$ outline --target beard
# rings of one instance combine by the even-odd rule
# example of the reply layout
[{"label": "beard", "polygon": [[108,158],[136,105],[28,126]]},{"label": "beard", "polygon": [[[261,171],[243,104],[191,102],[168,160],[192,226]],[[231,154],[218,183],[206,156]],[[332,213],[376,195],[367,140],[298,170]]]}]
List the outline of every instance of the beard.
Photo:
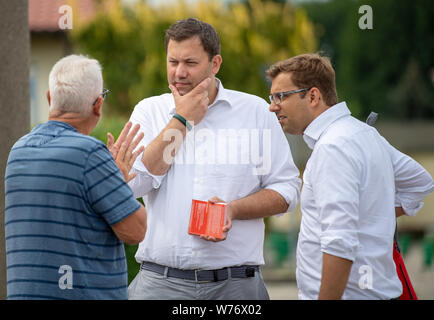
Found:
[{"label": "beard", "polygon": [[189,92],[193,90],[196,85],[190,81],[186,80],[178,80],[174,79],[174,80],[169,81],[171,85],[175,86],[177,89],[180,95],[182,96],[189,93]]}]

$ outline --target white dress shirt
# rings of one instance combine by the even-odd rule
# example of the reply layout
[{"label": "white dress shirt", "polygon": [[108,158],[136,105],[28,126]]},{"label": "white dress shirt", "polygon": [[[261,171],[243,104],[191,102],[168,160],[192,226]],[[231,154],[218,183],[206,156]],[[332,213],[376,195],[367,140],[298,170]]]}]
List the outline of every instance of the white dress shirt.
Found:
[{"label": "white dress shirt", "polygon": [[392,147],[375,129],[351,116],[347,105],[343,102],[329,108],[319,116],[306,128],[303,138],[313,151],[304,171],[301,199],[302,220],[298,239],[296,276],[299,289],[299,299],[317,299],[321,283],[322,269],[322,254],[326,253],[353,261],[349,279],[342,299],[389,299],[399,297],[402,291],[402,285],[397,275],[393,257],[393,237],[396,225],[395,206],[402,206],[408,215],[414,215],[422,206],[421,200],[434,190],[432,178],[417,162]]},{"label": "white dress shirt", "polygon": [[[263,219],[241,220],[234,220],[226,240],[215,243],[188,234],[188,228],[192,199],[207,201],[215,195],[227,202],[245,197],[266,188],[278,192],[289,205],[289,211],[294,209],[299,199],[299,191],[301,183],[298,170],[294,164],[288,143],[275,115],[268,111],[268,104],[259,97],[223,88],[219,80],[218,94],[203,120],[189,131],[169,171],[163,176],[151,175],[138,157],[133,167],[138,176],[129,183],[136,197],[142,197],[148,212],[148,227],[146,237],[140,244],[135,257],[138,262],[149,261],[163,265],[183,269],[215,269],[237,265],[260,265],[264,264],[263,253],[264,229]],[[144,136],[143,143],[145,147],[156,138],[172,118],[176,110],[172,93],[145,99],[137,104],[131,116],[132,124],[139,123]]]}]

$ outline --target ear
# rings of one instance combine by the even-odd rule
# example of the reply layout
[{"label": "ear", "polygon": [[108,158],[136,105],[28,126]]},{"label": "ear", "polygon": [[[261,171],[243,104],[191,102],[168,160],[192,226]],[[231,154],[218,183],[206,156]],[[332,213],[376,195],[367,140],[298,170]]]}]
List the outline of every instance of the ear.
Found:
[{"label": "ear", "polygon": [[212,65],[212,71],[213,75],[216,75],[219,71],[222,62],[222,58],[221,55],[215,55],[212,59],[211,63]]},{"label": "ear", "polygon": [[101,116],[102,112],[103,98],[101,97],[100,96],[94,106],[92,106],[92,110],[93,114],[99,117]]},{"label": "ear", "polygon": [[50,90],[47,90],[46,94],[49,106],[51,105],[51,101]]},{"label": "ear", "polygon": [[320,104],[323,99],[322,100],[322,95],[318,88],[314,87],[307,93],[307,98],[310,104],[314,106],[316,106]]}]

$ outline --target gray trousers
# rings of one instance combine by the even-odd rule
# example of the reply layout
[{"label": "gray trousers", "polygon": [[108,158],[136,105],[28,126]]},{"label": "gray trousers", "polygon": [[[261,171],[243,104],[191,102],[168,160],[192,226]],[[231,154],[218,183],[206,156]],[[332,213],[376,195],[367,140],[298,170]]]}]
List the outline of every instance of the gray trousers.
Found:
[{"label": "gray trousers", "polygon": [[128,287],[128,298],[131,300],[269,300],[269,296],[260,271],[255,273],[255,277],[245,278],[232,278],[229,270],[229,276],[227,280],[215,282],[197,282],[193,280],[187,280],[170,277],[146,270],[140,270],[137,275]]}]

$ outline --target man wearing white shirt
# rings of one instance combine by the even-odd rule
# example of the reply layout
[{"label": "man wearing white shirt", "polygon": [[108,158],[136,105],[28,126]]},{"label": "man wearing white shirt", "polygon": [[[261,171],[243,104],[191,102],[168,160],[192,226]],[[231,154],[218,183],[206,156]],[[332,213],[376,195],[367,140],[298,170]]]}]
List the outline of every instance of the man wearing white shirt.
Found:
[{"label": "man wearing white shirt", "polygon": [[393,299],[401,296],[402,288],[393,259],[393,238],[397,217],[403,214],[415,215],[421,207],[423,198],[434,190],[433,180],[429,173],[414,160],[392,147],[374,128],[354,118],[344,102],[338,103],[335,85],[335,74],[329,59],[315,54],[304,54],[275,64],[267,71],[267,75],[272,81],[270,100],[270,110],[276,114],[284,131],[293,134],[301,134],[312,152],[304,170],[301,197],[302,218],[297,247],[297,269],[296,274],[300,299]]},{"label": "man wearing white shirt", "polygon": [[[135,256],[142,269],[129,287],[129,299],[269,299],[259,268],[263,263],[264,217],[293,210],[298,202],[300,182],[298,169],[294,165],[289,147],[276,119],[268,110],[268,104],[261,98],[248,94],[226,89],[216,77],[222,61],[219,38],[211,25],[192,18],[176,22],[166,33],[167,75],[171,93],[144,99],[137,104],[131,116],[131,122],[140,124],[145,137],[142,141],[145,148],[142,158],[137,160],[133,167],[137,177],[129,183],[136,197],[143,197],[148,213],[148,231]],[[192,199],[227,203],[227,220],[223,239],[188,234],[188,229]]]}]

